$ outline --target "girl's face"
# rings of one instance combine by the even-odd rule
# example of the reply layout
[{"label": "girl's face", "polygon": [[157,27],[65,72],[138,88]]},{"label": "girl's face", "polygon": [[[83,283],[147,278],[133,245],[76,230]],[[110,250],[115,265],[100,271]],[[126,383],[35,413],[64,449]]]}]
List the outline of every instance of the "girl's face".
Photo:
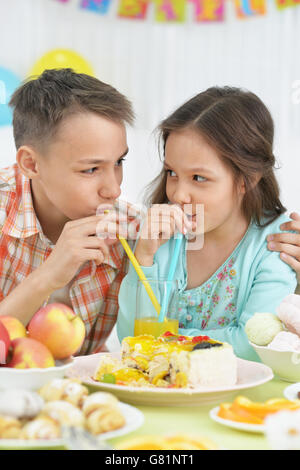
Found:
[{"label": "girl's face", "polygon": [[230,228],[230,224],[236,224],[238,218],[242,217],[241,204],[244,193],[244,187],[243,183],[236,184],[232,171],[221,159],[215,149],[209,145],[201,135],[191,129],[186,129],[170,133],[167,139],[165,150],[165,168],[167,175],[166,193],[170,203],[179,205],[189,216],[193,216],[193,221],[197,222],[196,233],[203,233],[203,227],[199,227],[200,215],[204,211],[204,234],[224,228]]}]

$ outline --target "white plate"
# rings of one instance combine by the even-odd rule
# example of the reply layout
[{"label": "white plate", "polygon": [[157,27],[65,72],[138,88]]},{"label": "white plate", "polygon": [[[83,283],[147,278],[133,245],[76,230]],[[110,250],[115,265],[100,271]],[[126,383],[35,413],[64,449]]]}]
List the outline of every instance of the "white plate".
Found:
[{"label": "white plate", "polygon": [[[139,428],[144,422],[144,416],[142,412],[136,408],[124,403],[119,403],[120,408],[126,422],[122,428],[99,435],[99,441],[103,441],[127,434]],[[37,449],[46,448],[63,447],[64,443],[63,439],[43,440],[31,440],[9,439],[0,439],[0,449],[10,449],[33,448]]]},{"label": "white plate", "polygon": [[56,361],[56,366],[47,368],[37,368],[21,369],[5,367],[0,367],[0,389],[15,389],[20,388],[24,390],[30,390],[34,391],[39,389],[45,384],[53,379],[64,377],[67,371],[73,364],[73,357],[60,361]]},{"label": "white plate", "polygon": [[210,411],[210,417],[215,421],[220,424],[239,430],[247,432],[256,433],[264,433],[265,431],[265,426],[256,424],[238,422],[230,420],[225,419],[218,416],[218,412],[220,407],[219,406],[214,408]]},{"label": "white plate", "polygon": [[293,384],[285,388],[283,393],[284,393],[285,398],[289,399],[290,400],[295,400],[299,399],[298,396],[298,392],[300,392],[300,382]]},{"label": "white plate", "polygon": [[[125,386],[96,382],[92,378],[99,363],[99,358],[105,353],[100,353],[88,356],[75,357],[73,366],[69,370],[67,374],[70,377],[77,377],[86,384],[91,385],[97,389],[109,392],[115,394],[121,401],[139,405],[170,406],[185,406],[204,405],[223,401],[234,393],[263,384],[269,381],[273,378],[273,372],[269,367],[263,364],[244,360],[238,358],[238,379],[237,384],[227,387],[192,389],[187,388],[175,389],[140,387]],[[110,354],[115,357],[120,357],[117,353]]]},{"label": "white plate", "polygon": [[250,342],[251,346],[253,347],[264,364],[268,366],[273,370],[274,374],[278,376],[282,380],[290,382],[299,382],[300,378],[300,353],[295,351],[282,351],[273,349],[267,346],[259,346],[254,344]]}]

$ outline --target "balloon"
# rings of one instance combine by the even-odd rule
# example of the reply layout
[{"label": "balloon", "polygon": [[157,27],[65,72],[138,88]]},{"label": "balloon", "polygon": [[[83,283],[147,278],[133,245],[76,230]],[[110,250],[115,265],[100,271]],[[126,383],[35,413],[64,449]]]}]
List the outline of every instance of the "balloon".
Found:
[{"label": "balloon", "polygon": [[46,69],[72,68],[75,72],[88,74],[94,76],[94,72],[91,65],[80,55],[74,51],[65,49],[55,49],[50,51],[41,57],[35,64],[30,72],[31,77],[33,75],[38,76]]},{"label": "balloon", "polygon": [[11,96],[15,90],[21,83],[19,78],[12,72],[6,68],[0,67],[0,126],[11,125],[12,123],[12,110],[8,105]]}]

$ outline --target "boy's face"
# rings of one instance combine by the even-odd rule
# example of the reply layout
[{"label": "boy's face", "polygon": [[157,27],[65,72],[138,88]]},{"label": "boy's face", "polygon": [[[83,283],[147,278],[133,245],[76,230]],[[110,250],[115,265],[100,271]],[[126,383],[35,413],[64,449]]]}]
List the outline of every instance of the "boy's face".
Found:
[{"label": "boy's face", "polygon": [[120,195],[121,191],[120,187],[123,175],[122,165],[123,159],[128,151],[125,126],[120,123],[116,123],[96,114],[87,112],[88,113],[79,113],[66,118],[61,124],[52,141],[43,155],[37,154],[38,174],[35,183],[39,189],[39,196],[51,207],[62,214],[68,219],[73,220],[96,214],[97,207],[101,204],[113,204]]}]

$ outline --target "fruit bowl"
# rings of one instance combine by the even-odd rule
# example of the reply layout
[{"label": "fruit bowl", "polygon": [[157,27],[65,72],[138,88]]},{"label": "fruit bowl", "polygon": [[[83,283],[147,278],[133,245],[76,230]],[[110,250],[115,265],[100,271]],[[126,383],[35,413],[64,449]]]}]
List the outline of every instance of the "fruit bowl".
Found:
[{"label": "fruit bowl", "polygon": [[259,346],[254,344],[250,342],[251,346],[253,347],[263,363],[271,368],[276,375],[281,379],[285,381],[292,382],[300,382],[300,352],[286,351],[276,350],[271,348],[267,346]]},{"label": "fruit bowl", "polygon": [[55,378],[63,378],[68,370],[73,364],[73,357],[64,360],[56,361],[56,366],[47,368],[37,368],[21,369],[5,367],[0,367],[0,389],[4,389],[21,388],[27,390],[36,390],[40,388],[45,384]]}]

